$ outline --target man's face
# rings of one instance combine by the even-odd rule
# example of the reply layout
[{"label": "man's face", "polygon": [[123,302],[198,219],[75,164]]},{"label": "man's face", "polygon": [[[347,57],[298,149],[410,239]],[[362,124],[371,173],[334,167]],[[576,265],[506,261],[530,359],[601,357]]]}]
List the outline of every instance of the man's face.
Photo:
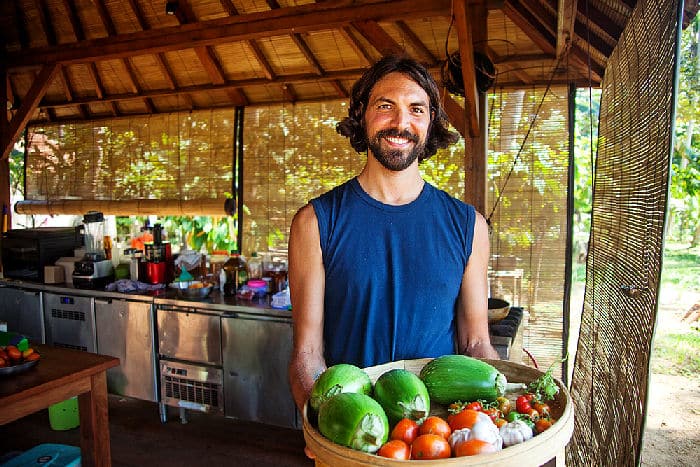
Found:
[{"label": "man's face", "polygon": [[402,73],[395,72],[387,75],[377,82],[371,91],[365,116],[365,125],[369,151],[385,168],[394,171],[401,171],[412,165],[423,152],[431,120],[429,101],[429,97],[422,87]]}]

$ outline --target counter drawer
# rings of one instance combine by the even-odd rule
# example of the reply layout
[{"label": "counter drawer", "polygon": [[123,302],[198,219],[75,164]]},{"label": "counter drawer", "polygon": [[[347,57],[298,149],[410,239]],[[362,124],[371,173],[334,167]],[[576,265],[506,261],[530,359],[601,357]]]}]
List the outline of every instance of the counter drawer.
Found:
[{"label": "counter drawer", "polygon": [[167,358],[192,362],[204,363],[209,365],[222,366],[221,335],[221,322],[219,316],[201,313],[195,309],[164,306],[160,306],[156,309],[158,334],[159,356]]}]

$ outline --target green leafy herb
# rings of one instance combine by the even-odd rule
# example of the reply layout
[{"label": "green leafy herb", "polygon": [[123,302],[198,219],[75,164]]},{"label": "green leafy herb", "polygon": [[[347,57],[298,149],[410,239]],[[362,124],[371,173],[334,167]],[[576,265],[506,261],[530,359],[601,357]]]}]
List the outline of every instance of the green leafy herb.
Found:
[{"label": "green leafy herb", "polygon": [[538,400],[543,401],[548,401],[553,399],[559,391],[559,388],[552,375],[552,368],[555,364],[564,362],[568,357],[568,353],[561,361],[555,362],[548,368],[546,372],[528,385],[528,390],[535,395]]}]

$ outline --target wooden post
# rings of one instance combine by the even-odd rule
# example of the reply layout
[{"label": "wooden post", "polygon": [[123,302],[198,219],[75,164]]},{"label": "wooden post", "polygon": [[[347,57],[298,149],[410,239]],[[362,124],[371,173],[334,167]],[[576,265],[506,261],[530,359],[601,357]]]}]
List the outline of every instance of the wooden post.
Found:
[{"label": "wooden post", "polygon": [[[471,145],[465,144],[465,201],[475,206],[476,210],[485,216],[489,214],[486,211],[487,189],[488,147],[488,121],[487,94],[479,91],[477,98],[479,121],[479,132],[471,140]],[[474,50],[485,54],[487,49],[487,41],[488,37],[487,24],[488,9],[485,0],[471,5],[469,11],[470,11],[472,38],[474,45]]]},{"label": "wooden post", "polygon": [[[3,53],[0,62],[0,104],[2,112],[0,116],[0,147],[4,147],[6,142],[9,138],[8,104],[10,101],[8,97],[10,91],[7,70]],[[0,157],[0,210],[4,207],[7,211],[5,219],[0,212],[0,230],[6,227],[1,223],[6,222],[7,229],[11,228],[10,180],[9,156],[7,157]]]}]

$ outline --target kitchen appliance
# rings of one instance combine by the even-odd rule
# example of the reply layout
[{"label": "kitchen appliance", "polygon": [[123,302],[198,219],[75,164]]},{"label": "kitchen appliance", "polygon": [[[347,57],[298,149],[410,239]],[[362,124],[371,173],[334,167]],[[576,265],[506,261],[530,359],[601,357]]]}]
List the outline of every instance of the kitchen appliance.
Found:
[{"label": "kitchen appliance", "polygon": [[161,420],[166,421],[166,406],[178,407],[181,411],[181,419],[186,420],[186,410],[194,410],[221,415],[224,415],[224,398],[221,337],[221,320],[219,315],[206,313],[206,309],[162,304],[156,307],[161,400],[160,404]]},{"label": "kitchen appliance", "polygon": [[172,258],[171,246],[170,243],[162,240],[162,228],[160,224],[155,224],[153,230],[153,242],[149,242],[145,244],[145,282],[153,284],[164,284],[172,281],[174,276],[174,268]]},{"label": "kitchen appliance", "polygon": [[48,292],[44,292],[43,297],[46,344],[96,353],[96,336],[93,298],[89,297],[69,295],[62,295]]},{"label": "kitchen appliance", "polygon": [[85,253],[81,260],[75,262],[73,274],[73,284],[76,288],[95,289],[101,289],[105,287],[107,283],[112,282],[114,274],[112,261],[108,259],[105,253],[104,244],[105,223],[103,214],[100,212],[91,211],[84,215],[83,221]]},{"label": "kitchen appliance", "polygon": [[78,234],[75,227],[42,227],[38,228],[8,230],[2,240],[2,254],[3,272],[5,277],[22,280],[44,282],[44,267],[53,265],[55,261],[62,257],[73,256],[73,249],[80,244]]}]

